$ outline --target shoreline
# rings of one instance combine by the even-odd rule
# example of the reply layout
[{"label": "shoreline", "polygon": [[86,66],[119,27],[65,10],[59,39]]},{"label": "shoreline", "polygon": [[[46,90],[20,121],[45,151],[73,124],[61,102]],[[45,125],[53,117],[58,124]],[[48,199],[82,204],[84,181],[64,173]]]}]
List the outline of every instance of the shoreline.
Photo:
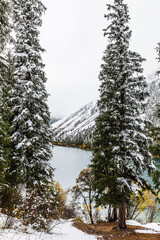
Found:
[{"label": "shoreline", "polygon": [[[52,142],[53,145],[56,146],[66,147],[71,148],[80,149],[86,151],[92,151],[93,149],[86,146],[85,144],[81,145],[71,144],[69,145],[65,143],[63,143],[57,142],[59,143],[55,142]],[[160,156],[157,156],[153,157],[154,162],[156,162],[160,161]]]},{"label": "shoreline", "polygon": [[61,142],[55,143],[57,142],[52,142],[53,145],[56,146],[66,147],[79,149],[87,151],[91,151],[93,150],[85,145],[86,144],[81,145],[71,144],[69,145],[65,143],[59,143]]}]

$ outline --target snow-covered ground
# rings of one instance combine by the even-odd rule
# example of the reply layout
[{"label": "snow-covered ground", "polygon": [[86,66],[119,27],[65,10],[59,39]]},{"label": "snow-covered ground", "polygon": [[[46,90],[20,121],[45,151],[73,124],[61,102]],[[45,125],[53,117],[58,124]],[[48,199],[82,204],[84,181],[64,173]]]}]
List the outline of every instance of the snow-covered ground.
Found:
[{"label": "snow-covered ground", "polygon": [[98,239],[94,236],[88,235],[72,226],[72,222],[70,221],[62,221],[54,227],[50,233],[51,234],[37,232],[32,230],[29,231],[29,233],[25,233],[21,231],[11,229],[11,230],[5,229],[7,230],[0,230],[0,240],[96,240]]},{"label": "snow-covered ground", "polygon": [[[9,229],[3,229],[5,217],[3,216],[1,217],[0,218],[0,240],[97,240],[97,236],[89,235],[81,231],[74,227],[73,228],[72,221],[70,220],[66,221],[62,220],[57,224],[53,223],[53,227],[49,234],[42,232],[33,231],[32,229],[27,229],[27,232],[25,232],[25,228],[21,225],[19,221],[16,221],[13,226],[13,229],[7,230]],[[146,228],[143,230],[136,230],[136,232],[149,234],[150,233],[155,234],[159,234],[160,232],[160,224],[155,223],[151,223],[144,225],[141,224],[136,221],[131,220],[127,220],[127,225],[131,225]]]},{"label": "snow-covered ground", "polygon": [[127,225],[137,226],[142,227],[147,229],[141,230],[136,230],[137,233],[143,233],[150,234],[148,233],[156,234],[160,233],[160,223],[158,224],[159,223],[154,223],[140,224],[139,222],[132,220],[127,220]]}]

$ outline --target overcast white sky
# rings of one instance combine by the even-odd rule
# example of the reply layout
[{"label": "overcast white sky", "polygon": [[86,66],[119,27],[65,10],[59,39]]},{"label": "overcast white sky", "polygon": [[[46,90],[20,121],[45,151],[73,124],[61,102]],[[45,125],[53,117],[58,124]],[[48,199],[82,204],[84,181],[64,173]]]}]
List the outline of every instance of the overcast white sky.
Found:
[{"label": "overcast white sky", "polygon": [[[59,117],[63,117],[73,112],[91,101],[96,101],[98,95],[99,82],[98,77],[102,60],[103,52],[107,44],[107,39],[103,37],[102,29],[107,27],[107,21],[104,17],[106,10],[106,4],[113,1],[111,0],[41,0],[47,8],[46,14],[43,18],[43,26],[41,30],[41,44],[47,50],[43,57],[46,68],[46,73],[48,78],[47,89],[50,94],[49,101],[49,105],[52,116]],[[157,57],[155,48],[160,40],[160,0],[125,0],[129,7],[131,19],[130,24],[132,34],[131,49],[138,52],[147,60],[144,65],[144,71],[146,77],[148,75],[158,68]]]}]

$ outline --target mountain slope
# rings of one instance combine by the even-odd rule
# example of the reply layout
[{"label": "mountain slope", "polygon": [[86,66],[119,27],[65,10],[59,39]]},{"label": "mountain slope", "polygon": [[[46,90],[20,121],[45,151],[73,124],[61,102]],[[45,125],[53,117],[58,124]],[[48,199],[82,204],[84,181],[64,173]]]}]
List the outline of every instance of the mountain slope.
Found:
[{"label": "mountain slope", "polygon": [[158,79],[160,78],[156,79],[149,84],[149,93],[150,95],[148,99],[146,111],[145,110],[146,118],[148,119],[152,122],[154,126],[160,125],[160,121],[159,120],[155,115],[156,105],[160,103],[160,79]]},{"label": "mountain slope", "polygon": [[98,109],[97,105],[91,102],[83,107],[79,110],[67,117],[66,117],[59,121],[53,124],[52,125],[53,130],[54,134],[54,141],[57,142],[63,142],[67,143],[67,145],[73,144],[80,145],[84,144],[88,146],[88,144],[90,144],[95,123],[95,120],[98,115]]},{"label": "mountain slope", "polygon": [[[90,147],[92,140],[93,132],[95,124],[95,120],[98,115],[98,108],[96,104],[91,102],[83,107],[79,110],[72,114],[53,124],[52,125],[53,130],[54,134],[54,140],[57,144],[58,142],[65,143],[67,144],[65,145],[70,145],[74,144],[77,145],[75,146],[84,144],[88,147]],[[150,83],[148,87],[150,95],[148,98],[147,103],[147,107],[144,114],[142,114],[145,118],[150,120],[154,125],[160,125],[160,121],[156,118],[155,114],[156,104],[160,102],[160,79],[156,79]]]}]

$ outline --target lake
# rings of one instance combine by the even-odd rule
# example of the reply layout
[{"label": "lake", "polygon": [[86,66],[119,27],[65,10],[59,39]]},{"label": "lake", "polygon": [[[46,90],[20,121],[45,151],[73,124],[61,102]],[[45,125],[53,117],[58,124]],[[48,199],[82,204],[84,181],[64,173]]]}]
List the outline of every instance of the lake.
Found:
[{"label": "lake", "polygon": [[[53,156],[51,162],[52,165],[55,169],[54,176],[55,174],[55,180],[59,182],[65,190],[66,188],[72,187],[75,183],[75,181],[79,174],[81,170],[87,167],[87,166],[90,162],[92,156],[92,152],[79,149],[66,147],[54,146],[53,149]],[[151,178],[149,178],[147,172],[144,173],[144,178],[151,182]],[[160,160],[159,160],[155,163],[160,164]]]},{"label": "lake", "polygon": [[65,190],[66,189],[75,185],[75,181],[79,174],[81,170],[87,167],[87,166],[90,162],[92,154],[90,151],[87,151],[79,149],[67,147],[54,146],[53,149],[53,156],[51,160],[52,167],[56,168],[54,173],[55,177],[55,180],[59,182],[62,186]]}]

